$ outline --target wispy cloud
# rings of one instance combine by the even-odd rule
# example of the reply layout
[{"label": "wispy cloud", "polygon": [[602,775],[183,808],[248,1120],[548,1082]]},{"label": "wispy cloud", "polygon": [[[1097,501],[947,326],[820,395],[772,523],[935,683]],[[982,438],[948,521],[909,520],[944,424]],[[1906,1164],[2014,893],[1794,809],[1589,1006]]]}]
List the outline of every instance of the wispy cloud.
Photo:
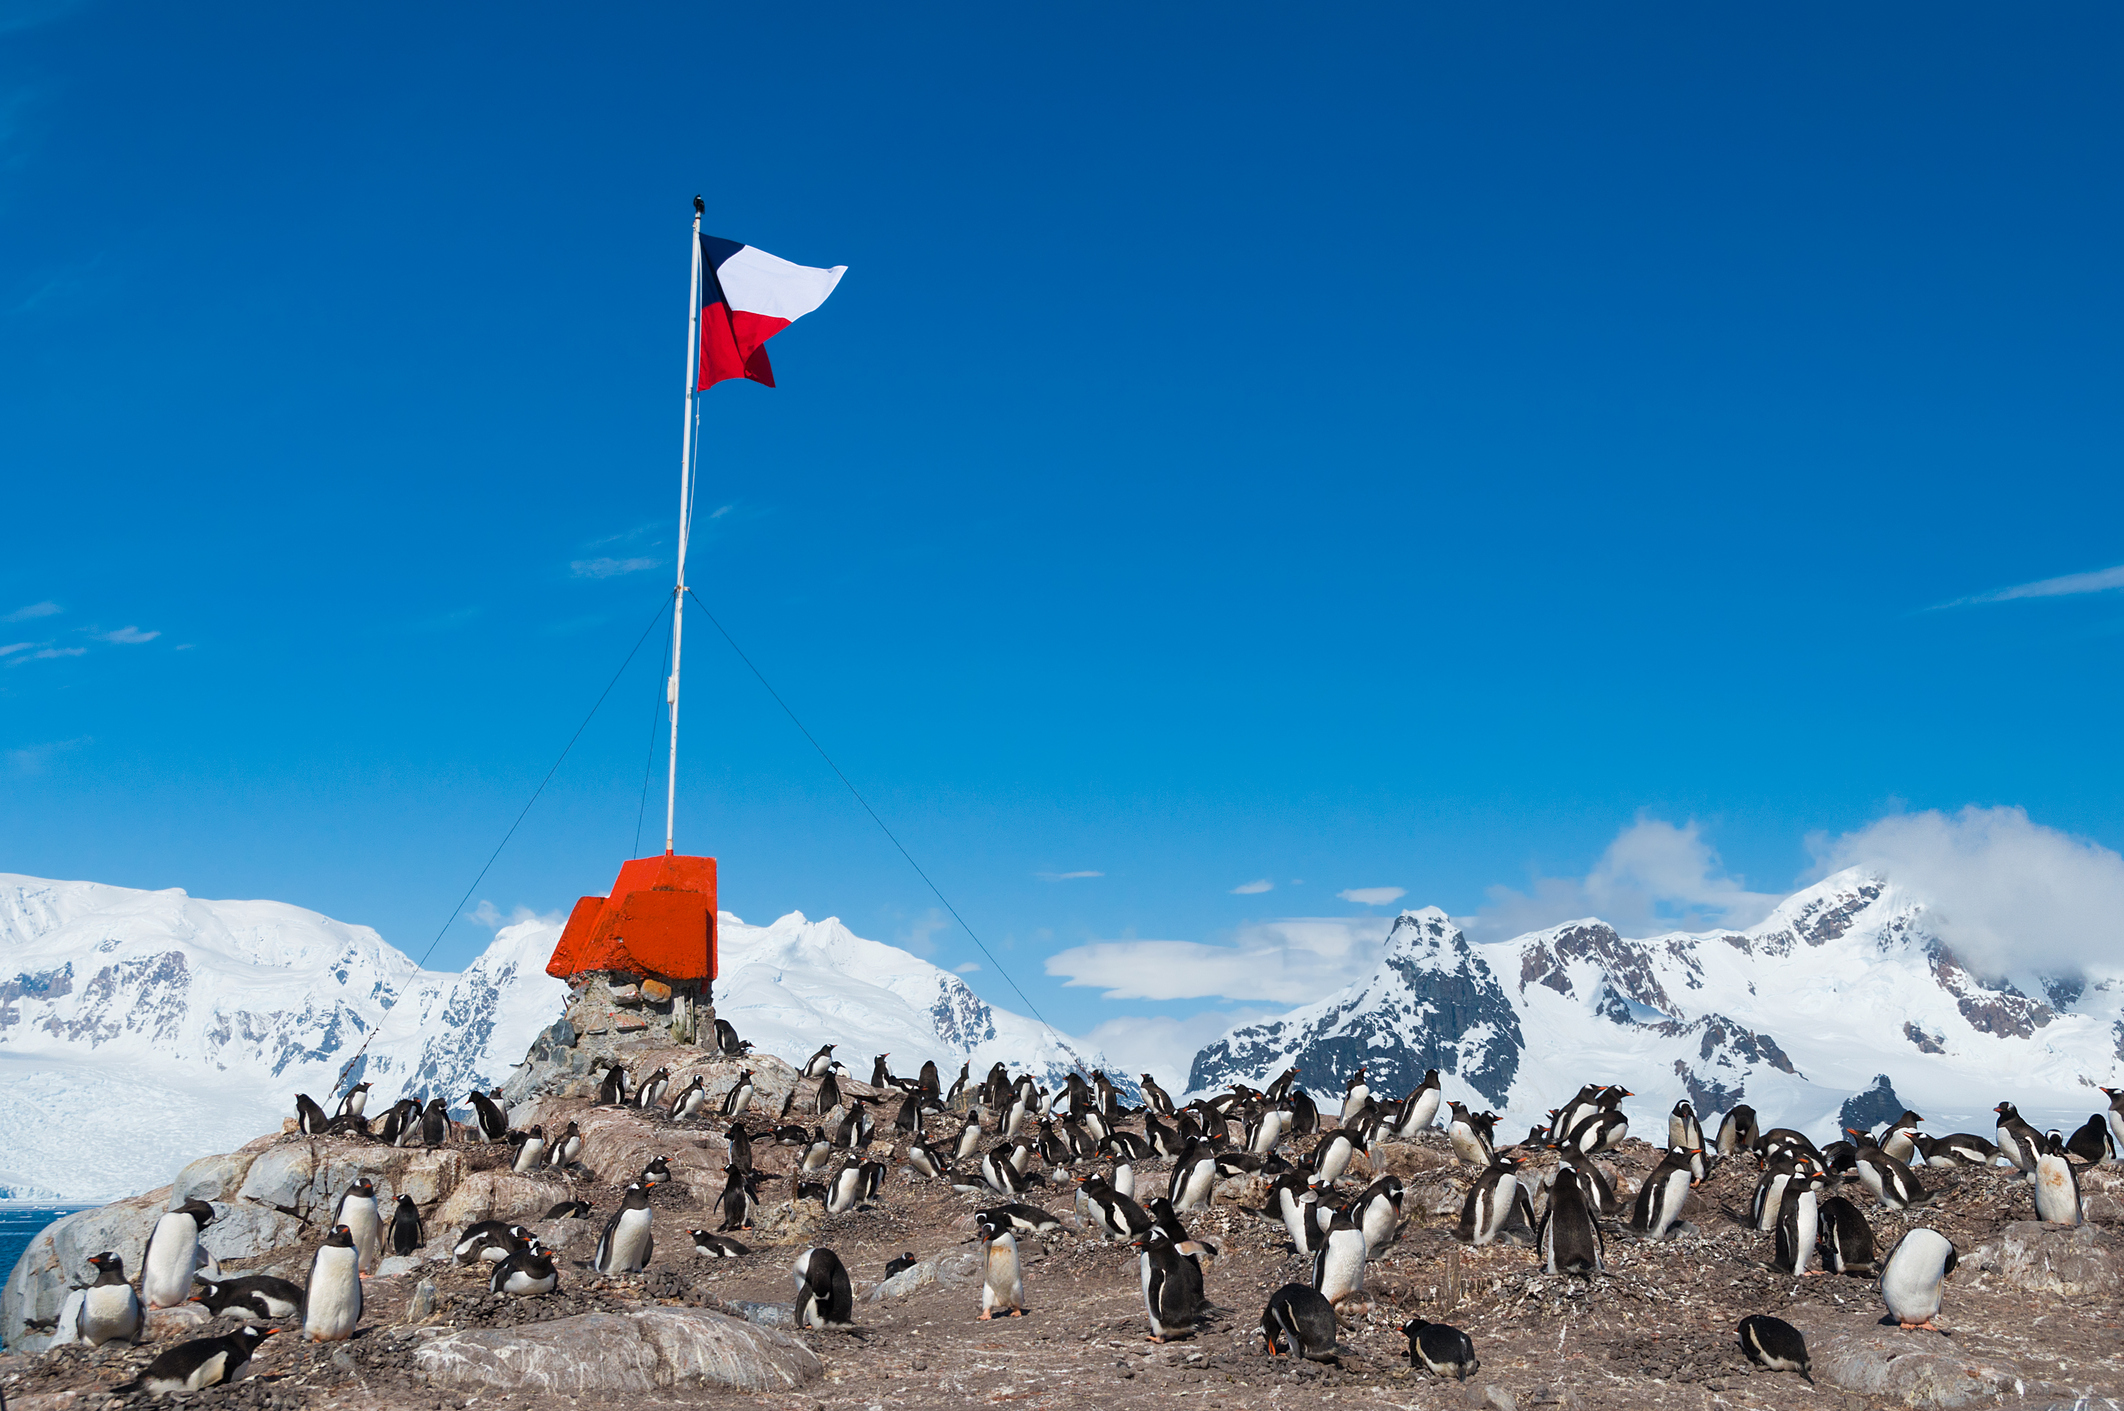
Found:
[{"label": "wispy cloud", "polygon": [[1680,826],[1642,815],[1614,838],[1590,872],[1583,878],[1536,877],[1525,892],[1497,885],[1488,889],[1489,900],[1474,917],[1454,918],[1477,940],[1501,940],[1579,918],[1599,917],[1627,936],[1647,936],[1675,930],[1694,931],[1724,927],[1744,928],[1766,917],[1783,895],[1750,891],[1742,878],[1730,875],[1694,820]]},{"label": "wispy cloud", "polygon": [[938,933],[949,929],[952,923],[946,913],[934,906],[910,923],[898,940],[901,947],[919,956],[927,957],[933,955],[937,948],[934,938]]},{"label": "wispy cloud", "polygon": [[1105,1055],[1123,1071],[1130,1073],[1150,1072],[1168,1090],[1177,1093],[1186,1090],[1195,1053],[1234,1028],[1281,1016],[1281,1009],[1239,1008],[1204,1011],[1184,1018],[1165,1015],[1134,1015],[1107,1020],[1086,1036],[1087,1044]]},{"label": "wispy cloud", "polygon": [[18,642],[12,644],[0,645],[0,658],[29,649],[38,644],[30,642]]},{"label": "wispy cloud", "polygon": [[472,911],[465,913],[467,919],[490,930],[499,930],[505,927],[530,922],[537,922],[548,925],[562,925],[566,918],[559,912],[541,913],[519,904],[505,914],[490,901],[482,899]]},{"label": "wispy cloud", "polygon": [[1105,875],[1102,871],[1090,870],[1078,870],[1080,871],[1060,872],[1043,871],[1033,874],[1037,879],[1050,882],[1084,879],[1099,878]]},{"label": "wispy cloud", "polygon": [[11,772],[23,775],[41,775],[46,773],[53,757],[91,743],[93,737],[83,736],[8,750],[6,756]]},{"label": "wispy cloud", "polygon": [[58,614],[63,610],[58,604],[50,601],[44,601],[24,606],[7,613],[0,621],[11,623],[25,621]]},{"label": "wispy cloud", "polygon": [[570,563],[571,574],[579,578],[602,579],[657,568],[663,560],[647,557],[633,557],[622,559],[600,557],[592,559],[576,560]]},{"label": "wispy cloud", "polygon": [[1269,879],[1257,879],[1232,888],[1229,894],[1234,895],[1257,895],[1273,890],[1274,885]]},{"label": "wispy cloud", "polygon": [[157,629],[144,631],[131,624],[125,627],[97,635],[98,640],[118,644],[137,644],[149,642],[163,634]]},{"label": "wispy cloud", "polygon": [[1354,903],[1369,906],[1382,906],[1391,904],[1406,895],[1406,890],[1399,887],[1386,886],[1382,887],[1352,888],[1341,891],[1336,894],[1340,899]]},{"label": "wispy cloud", "polygon": [[1957,599],[1936,605],[1933,610],[2027,599],[2082,595],[2124,589],[2124,564],[2115,567],[2089,572],[2061,576],[2008,587]]},{"label": "wispy cloud", "polygon": [[965,975],[979,972],[983,968],[976,962],[965,962],[953,967],[953,974]]},{"label": "wispy cloud", "polygon": [[1066,985],[1102,987],[1105,998],[1161,1001],[1212,997],[1300,1004],[1316,1000],[1371,972],[1392,922],[1382,917],[1292,918],[1241,927],[1231,945],[1163,940],[1098,941],[1055,953],[1044,962],[1047,975],[1065,977]]},{"label": "wispy cloud", "polygon": [[84,647],[54,647],[46,646],[41,649],[9,657],[6,664],[12,668],[34,660],[46,660],[75,657],[86,654],[88,649]]}]

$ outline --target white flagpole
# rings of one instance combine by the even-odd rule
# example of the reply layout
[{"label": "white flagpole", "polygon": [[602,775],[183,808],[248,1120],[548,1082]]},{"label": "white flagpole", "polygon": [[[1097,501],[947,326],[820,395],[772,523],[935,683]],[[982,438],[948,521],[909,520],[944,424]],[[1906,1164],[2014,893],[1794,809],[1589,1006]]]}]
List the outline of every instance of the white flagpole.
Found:
[{"label": "white flagpole", "polygon": [[696,195],[691,240],[691,266],[681,471],[681,480],[671,673],[666,685],[670,723],[670,751],[667,784],[666,856],[674,853],[676,770],[678,742],[683,605],[686,588],[686,565],[690,527],[694,447],[694,411],[698,376],[700,300],[702,279],[700,233],[704,202]]}]

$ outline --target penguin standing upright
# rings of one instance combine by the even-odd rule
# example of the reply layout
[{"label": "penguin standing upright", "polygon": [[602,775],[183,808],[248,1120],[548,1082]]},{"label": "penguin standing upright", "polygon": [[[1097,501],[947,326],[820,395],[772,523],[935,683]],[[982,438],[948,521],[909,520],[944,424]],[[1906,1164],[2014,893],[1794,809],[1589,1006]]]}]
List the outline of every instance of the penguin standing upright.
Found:
[{"label": "penguin standing upright", "polygon": [[1347,1080],[1341,1115],[1342,1122],[1346,1123],[1365,1109],[1370,1100],[1370,1091],[1367,1081],[1366,1069],[1360,1065]]},{"label": "penguin standing upright", "polygon": [[1812,1185],[1795,1184],[1787,1188],[1778,1219],[1774,1256],[1777,1267],[1797,1277],[1821,1272],[1811,1266],[1815,1258],[1819,1229],[1818,1198]]},{"label": "penguin standing upright", "polygon": [[1332,1218],[1314,1254],[1313,1288],[1332,1304],[1340,1303],[1363,1290],[1367,1249],[1363,1232],[1344,1214],[1338,1212]]},{"label": "penguin standing upright", "polygon": [[726,1186],[717,1204],[723,1215],[718,1230],[724,1232],[752,1227],[757,1202],[743,1172],[730,1168],[726,1173]]},{"label": "penguin standing upright", "polygon": [[1265,1308],[1262,1319],[1262,1330],[1269,1356],[1296,1355],[1309,1360],[1326,1361],[1335,1358],[1337,1327],[1334,1307],[1323,1296],[1305,1284],[1289,1283],[1274,1290]]},{"label": "penguin standing upright", "polygon": [[2024,1173],[2032,1173],[2043,1150],[2043,1139],[2037,1131],[2021,1118],[2014,1104],[2002,1100],[1994,1110],[1999,1115],[1996,1131],[1999,1154]]},{"label": "penguin standing upright", "polygon": [[1883,1263],[1878,1284],[1886,1307],[1904,1330],[1925,1329],[1938,1330],[1935,1319],[1940,1307],[1943,1281],[1957,1266],[1957,1250],[1947,1238],[1934,1230],[1920,1226],[1906,1233]]},{"label": "penguin standing upright", "polygon": [[829,1213],[839,1214],[853,1211],[863,1197],[863,1175],[861,1164],[851,1159],[845,1162],[829,1181],[826,1208]]},{"label": "penguin standing upright", "polygon": [[606,1072],[600,1086],[598,1105],[625,1105],[627,1101],[627,1089],[625,1069],[617,1061],[608,1059]]},{"label": "penguin standing upright", "polygon": [[1453,1102],[1448,1104],[1451,1116],[1448,1126],[1448,1141],[1456,1157],[1464,1163],[1486,1169],[1495,1155],[1490,1144],[1463,1104]]},{"label": "penguin standing upright", "polygon": [[977,1215],[978,1227],[984,1246],[981,1320],[991,1320],[1000,1309],[1005,1316],[1019,1316],[1025,1312],[1023,1279],[1012,1222],[1003,1212],[987,1211]]},{"label": "penguin standing upright", "polygon": [[955,1151],[955,1159],[962,1160],[968,1159],[974,1155],[984,1134],[981,1109],[976,1107],[969,1110],[968,1117],[959,1134]]},{"label": "penguin standing upright", "polygon": [[1726,1113],[1720,1125],[1717,1140],[1718,1155],[1728,1157],[1756,1145],[1759,1135],[1757,1115],[1751,1106],[1740,1104]]},{"label": "penguin standing upright", "polygon": [[1665,1238],[1667,1233],[1679,1220],[1693,1180],[1692,1158],[1699,1153],[1676,1146],[1669,1151],[1661,1162],[1643,1181],[1633,1207],[1630,1228],[1655,1240]]},{"label": "penguin standing upright", "polygon": [[1396,1128],[1396,1135],[1403,1140],[1409,1140],[1433,1126],[1442,1102],[1442,1089],[1437,1068],[1428,1069],[1422,1082],[1403,1102]]},{"label": "penguin standing upright", "polygon": [[2098,1165],[2110,1156],[2112,1143],[2111,1135],[2105,1123],[2105,1114],[2097,1113],[2091,1115],[2083,1125],[2075,1131],[2065,1144],[2066,1154],[2090,1165]]},{"label": "penguin standing upright", "polygon": [[674,1098],[670,1107],[670,1115],[673,1120],[689,1119],[695,1116],[706,1103],[707,1095],[704,1076],[696,1073],[688,1086]]},{"label": "penguin standing upright", "polygon": [[846,1327],[852,1325],[852,1284],[845,1268],[832,1250],[822,1247],[812,1247],[801,1252],[793,1266],[796,1295],[794,1322],[801,1327]]},{"label": "penguin standing upright", "polygon": [[1604,1243],[1579,1171],[1568,1160],[1558,1167],[1549,1200],[1535,1235],[1548,1274],[1574,1274],[1589,1279],[1602,1270]]},{"label": "penguin standing upright", "polygon": [[351,1230],[343,1224],[336,1226],[314,1255],[304,1296],[303,1335],[310,1342],[341,1341],[352,1337],[362,1312],[363,1300],[358,1253]]},{"label": "penguin standing upright", "polygon": [[2124,1153],[2124,1088],[2101,1087],[2101,1091],[2111,1099],[2109,1108],[2101,1115],[2107,1123],[2113,1149]]},{"label": "penguin standing upright", "polygon": [[1174,1113],[1174,1104],[1169,1094],[1157,1084],[1151,1073],[1142,1073],[1139,1085],[1149,1111],[1155,1115],[1170,1116]]},{"label": "penguin standing upright", "polygon": [[305,1135],[324,1135],[330,1127],[330,1120],[320,1105],[306,1093],[296,1093],[298,1130]]},{"label": "penguin standing upright", "polygon": [[827,1076],[834,1061],[833,1056],[834,1044],[825,1044],[806,1061],[802,1076],[807,1078],[820,1079]]},{"label": "penguin standing upright", "polygon": [[628,1186],[620,1205],[605,1226],[594,1253],[593,1266],[601,1275],[638,1272],[650,1262],[653,1250],[652,1213],[647,1190],[638,1182]]},{"label": "penguin standing upright", "polygon": [[638,1085],[633,1105],[645,1110],[660,1106],[663,1093],[668,1086],[670,1073],[668,1067],[660,1066]]},{"label": "penguin standing upright", "polygon": [[1917,1128],[1925,1119],[1914,1111],[1906,1110],[1891,1123],[1878,1144],[1886,1154],[1907,1164],[1911,1162],[1916,1149],[1914,1140],[1918,1133]]},{"label": "penguin standing upright", "polygon": [[2076,1176],[2065,1154],[2062,1142],[2046,1144],[2046,1149],[2038,1156],[2033,1173],[2033,1193],[2035,1207],[2040,1221],[2074,1227],[2082,1223],[2082,1206]]},{"label": "penguin standing upright", "polygon": [[1785,1188],[1801,1172],[1803,1158],[1781,1154],[1766,1161],[1752,1197],[1751,1222],[1758,1232],[1768,1233],[1774,1230],[1782,1204]]},{"label": "penguin standing upright", "polygon": [[1365,1235],[1368,1254],[1375,1254],[1397,1236],[1404,1192],[1400,1179],[1391,1175],[1385,1175],[1376,1180],[1361,1193],[1352,1204],[1353,1218]]},{"label": "penguin standing upright", "polygon": [[565,1169],[575,1161],[582,1147],[582,1139],[578,1122],[571,1121],[561,1135],[549,1145],[548,1164]]},{"label": "penguin standing upright", "polygon": [[754,1096],[753,1070],[746,1069],[741,1072],[732,1087],[725,1095],[722,1105],[722,1115],[727,1118],[740,1117],[749,1106]]},{"label": "penguin standing upright", "polygon": [[88,1262],[97,1270],[97,1278],[87,1289],[78,1307],[72,1332],[76,1339],[93,1347],[112,1341],[140,1342],[145,1330],[145,1311],[126,1277],[122,1259],[112,1251],[93,1255]]},{"label": "penguin standing upright", "polygon": [[1824,1269],[1828,1273],[1872,1277],[1878,1270],[1871,1228],[1860,1209],[1845,1197],[1838,1195],[1821,1202],[1818,1213],[1819,1228],[1818,1241]]},{"label": "penguin standing upright", "polygon": [[1205,1141],[1190,1145],[1174,1164],[1167,1197],[1177,1211],[1188,1211],[1207,1205],[1217,1176],[1215,1151]]},{"label": "penguin standing upright", "polygon": [[1668,1147],[1670,1151],[1675,1148],[1687,1150],[1701,1148],[1703,1144],[1701,1126],[1690,1100],[1684,1099],[1678,1102],[1670,1115],[1668,1137]]},{"label": "penguin standing upright", "polygon": [[359,1177],[343,1195],[334,1211],[333,1224],[349,1229],[358,1256],[360,1272],[372,1273],[382,1259],[383,1223],[374,1185],[365,1177]]},{"label": "penguin standing upright", "polygon": [[1201,1269],[1195,1260],[1184,1255],[1164,1229],[1154,1224],[1135,1238],[1139,1252],[1139,1278],[1150,1329],[1150,1341],[1161,1343],[1193,1331],[1205,1308]]},{"label": "penguin standing upright", "polygon": [[367,1097],[372,1085],[364,1080],[356,1084],[341,1097],[334,1115],[334,1121],[344,1120],[358,1122],[363,1119]]},{"label": "penguin standing upright", "polygon": [[534,1125],[525,1136],[518,1150],[512,1169],[515,1173],[535,1172],[543,1164],[547,1144],[542,1125]]},{"label": "penguin standing upright", "polygon": [[403,1194],[398,1196],[389,1230],[388,1244],[393,1254],[399,1256],[409,1256],[425,1243],[424,1229],[417,1205],[409,1195]]},{"label": "penguin standing upright", "polygon": [[443,1145],[448,1134],[449,1122],[446,1100],[438,1096],[430,1101],[423,1111],[419,1126],[421,1143],[429,1149]]},{"label": "penguin standing upright", "polygon": [[479,1141],[485,1144],[497,1144],[506,1140],[508,1135],[508,1119],[502,1108],[490,1097],[475,1089],[467,1097],[474,1114],[473,1129]]},{"label": "penguin standing upright", "polygon": [[194,1198],[160,1216],[151,1234],[142,1260],[141,1291],[148,1309],[176,1307],[189,1299],[194,1273],[199,1268],[198,1252],[200,1232],[215,1218],[210,1205]]},{"label": "penguin standing upright", "polygon": [[1322,1136],[1312,1154],[1312,1168],[1322,1185],[1329,1185],[1338,1180],[1347,1168],[1354,1154],[1363,1149],[1362,1139],[1358,1134],[1346,1128],[1339,1127]]},{"label": "penguin standing upright", "polygon": [[1509,1221],[1518,1194],[1519,1184],[1517,1173],[1523,1164],[1522,1158],[1505,1153],[1496,1157],[1472,1186],[1463,1202],[1457,1234],[1460,1241],[1480,1247],[1490,1244]]}]

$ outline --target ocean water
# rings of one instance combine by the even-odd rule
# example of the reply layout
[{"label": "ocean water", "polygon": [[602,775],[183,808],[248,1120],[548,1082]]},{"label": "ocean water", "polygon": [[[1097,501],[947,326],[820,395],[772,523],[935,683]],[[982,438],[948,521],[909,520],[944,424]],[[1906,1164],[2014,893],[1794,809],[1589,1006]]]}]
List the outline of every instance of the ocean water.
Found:
[{"label": "ocean water", "polygon": [[95,1208],[87,1205],[13,1201],[0,1201],[0,1282],[11,1273],[16,1263],[33,1238],[50,1224],[67,1215],[83,1209]]}]

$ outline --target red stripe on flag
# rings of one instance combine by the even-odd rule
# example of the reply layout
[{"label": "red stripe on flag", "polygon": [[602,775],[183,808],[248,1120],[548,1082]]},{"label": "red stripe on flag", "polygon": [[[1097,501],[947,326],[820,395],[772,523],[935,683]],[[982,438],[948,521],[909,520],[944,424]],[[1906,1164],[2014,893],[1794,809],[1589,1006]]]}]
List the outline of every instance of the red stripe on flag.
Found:
[{"label": "red stripe on flag", "polygon": [[718,301],[702,309],[700,366],[697,390],[705,390],[721,380],[745,378],[773,388],[775,383],[765,347],[766,341],[790,324],[788,320],[732,309]]}]

